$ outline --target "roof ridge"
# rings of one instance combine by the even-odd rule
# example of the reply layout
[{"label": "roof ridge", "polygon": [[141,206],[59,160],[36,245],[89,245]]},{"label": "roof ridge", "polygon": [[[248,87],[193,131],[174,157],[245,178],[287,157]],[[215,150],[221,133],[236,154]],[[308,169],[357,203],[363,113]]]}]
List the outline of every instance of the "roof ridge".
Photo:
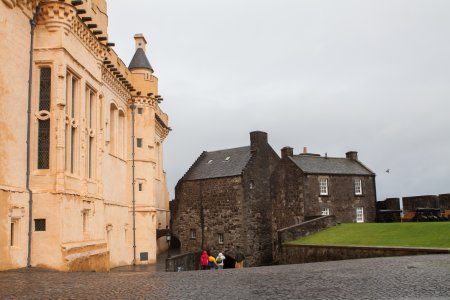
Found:
[{"label": "roof ridge", "polygon": [[205,151],[206,153],[210,153],[224,151],[239,149],[250,148],[250,146],[239,146],[241,147],[237,147],[224,149],[209,151]]}]

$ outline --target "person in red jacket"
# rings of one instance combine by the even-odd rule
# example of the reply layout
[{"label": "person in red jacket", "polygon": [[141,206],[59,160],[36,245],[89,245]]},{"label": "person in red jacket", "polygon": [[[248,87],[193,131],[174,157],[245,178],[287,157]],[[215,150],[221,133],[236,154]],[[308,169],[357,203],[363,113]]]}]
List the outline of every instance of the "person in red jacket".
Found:
[{"label": "person in red jacket", "polygon": [[203,270],[208,270],[208,261],[209,257],[207,251],[204,250],[200,258],[200,263],[202,271]]}]

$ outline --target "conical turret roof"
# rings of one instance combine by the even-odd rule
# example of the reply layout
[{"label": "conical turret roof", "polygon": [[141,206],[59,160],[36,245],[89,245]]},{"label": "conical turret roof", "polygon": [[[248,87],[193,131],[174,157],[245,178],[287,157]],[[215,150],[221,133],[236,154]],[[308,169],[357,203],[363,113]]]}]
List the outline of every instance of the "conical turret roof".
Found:
[{"label": "conical turret roof", "polygon": [[146,55],[144,50],[141,48],[137,48],[137,49],[128,67],[128,69],[132,70],[133,69],[147,69],[152,71],[150,72],[154,72],[154,71]]}]

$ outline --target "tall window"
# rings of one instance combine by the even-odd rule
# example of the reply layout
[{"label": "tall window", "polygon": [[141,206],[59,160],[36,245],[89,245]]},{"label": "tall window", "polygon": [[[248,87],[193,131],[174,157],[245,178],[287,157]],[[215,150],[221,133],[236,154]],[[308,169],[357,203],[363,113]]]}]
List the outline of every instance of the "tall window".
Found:
[{"label": "tall window", "polygon": [[320,178],[319,181],[320,191],[320,195],[328,195],[328,179],[326,178]]},{"label": "tall window", "polygon": [[194,229],[190,229],[190,239],[196,239],[196,230]]},{"label": "tall window", "polygon": [[362,195],[362,183],[361,179],[355,179],[354,182],[354,191],[355,195]]},{"label": "tall window", "polygon": [[110,153],[115,154],[116,154],[117,142],[117,136],[116,138],[117,131],[116,126],[117,128],[117,107],[112,103],[110,107]]},{"label": "tall window", "polygon": [[119,120],[118,125],[118,143],[119,151],[118,156],[124,158],[125,154],[125,115],[123,111],[121,110],[120,109],[118,120]]},{"label": "tall window", "polygon": [[364,222],[364,218],[363,207],[360,207],[356,208],[356,221],[357,223],[361,223]]},{"label": "tall window", "polygon": [[76,148],[77,142],[78,108],[77,104],[78,104],[79,85],[79,81],[74,75],[67,71],[66,80],[66,127],[65,150],[65,154],[66,158],[65,162],[65,170],[71,173],[75,173],[76,169]]},{"label": "tall window", "polygon": [[219,244],[223,244],[224,242],[224,237],[223,233],[218,233],[218,242]]},{"label": "tall window", "polygon": [[10,225],[10,246],[18,246],[18,220],[16,219],[12,219]]},{"label": "tall window", "polygon": [[86,90],[86,116],[87,142],[88,140],[87,147],[86,174],[88,178],[94,178],[94,172],[95,168],[94,168],[96,152],[95,136],[96,132],[96,95],[92,89],[88,88]]},{"label": "tall window", "polygon": [[39,111],[43,111],[47,112],[47,117],[42,119],[38,119],[38,146],[37,165],[38,169],[49,169],[50,153],[50,123],[51,97],[51,68],[45,67],[40,69],[39,99]]}]

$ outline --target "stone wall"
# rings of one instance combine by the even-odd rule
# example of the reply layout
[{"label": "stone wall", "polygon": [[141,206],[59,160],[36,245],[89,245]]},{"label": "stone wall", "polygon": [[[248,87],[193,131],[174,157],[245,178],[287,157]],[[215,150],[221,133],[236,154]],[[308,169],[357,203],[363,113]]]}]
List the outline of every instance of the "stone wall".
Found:
[{"label": "stone wall", "polygon": [[268,143],[267,134],[264,132],[250,132],[252,157],[243,172],[243,179],[244,201],[242,205],[244,214],[243,225],[245,232],[245,237],[242,241],[247,266],[254,266],[271,264],[272,258],[272,224],[271,219],[272,217],[270,191],[270,177],[279,160],[278,156]]},{"label": "stone wall", "polygon": [[450,194],[441,194],[437,197],[439,197],[439,206],[443,212],[445,210],[450,210]]},{"label": "stone wall", "polygon": [[199,270],[200,268],[200,258],[202,253],[203,252],[200,251],[196,252],[191,252],[171,257],[166,259],[166,272],[170,272],[187,271]]},{"label": "stone wall", "polygon": [[400,198],[386,198],[385,200],[381,201],[377,201],[377,210],[400,210]]},{"label": "stone wall", "polygon": [[276,244],[277,238],[277,231],[284,228],[298,224],[299,224],[305,220],[304,211],[303,184],[303,173],[291,159],[286,159],[282,157],[282,158],[272,174],[271,179],[272,216],[272,231],[274,244]]},{"label": "stone wall", "polygon": [[280,257],[280,264],[294,264],[316,262],[338,260],[379,257],[402,256],[433,254],[449,254],[448,249],[414,248],[392,247],[370,247],[338,246],[316,245],[296,245],[284,244],[281,250]]},{"label": "stone wall", "polygon": [[299,238],[307,236],[325,229],[336,225],[336,218],[333,214],[329,216],[324,216],[295,225],[282,229],[277,231],[276,239],[274,239],[274,246],[273,261],[279,261],[280,257],[280,252],[284,242],[295,240]]},{"label": "stone wall", "polygon": [[[226,253],[232,252],[237,245],[243,246],[242,241],[244,240],[243,219],[244,219],[242,206],[243,200],[242,180],[240,176],[192,181],[181,181],[176,190],[177,197],[173,205],[174,211],[172,211],[172,232],[181,241],[181,252],[195,252],[204,249]],[[219,244],[218,237],[218,233],[222,233],[224,237],[224,244]],[[195,231],[195,238],[191,238],[191,229]],[[202,233],[202,223],[204,229]]]},{"label": "stone wall", "polygon": [[[374,180],[376,179],[372,176],[330,175],[325,176],[313,175],[306,175],[304,186],[305,196],[304,194],[305,204],[305,216],[315,216],[320,215],[322,208],[329,208],[330,214],[335,215],[337,222],[344,223],[352,223],[356,222],[356,207],[362,207],[364,214],[364,222],[375,222],[376,216],[376,194]],[[319,177],[324,177],[328,178],[328,183],[329,195],[320,195],[319,186]],[[354,179],[361,179],[362,185],[363,195],[354,195]]]},{"label": "stone wall", "polygon": [[437,195],[422,195],[420,196],[416,196],[404,197],[402,198],[403,204],[403,211],[414,211],[418,208],[438,208],[439,206],[438,201],[439,199]]},{"label": "stone wall", "polygon": [[295,225],[282,229],[278,231],[278,243],[281,244],[287,241],[291,241],[299,238],[307,236],[325,229],[336,225],[336,218],[333,214],[328,216],[324,216]]}]

